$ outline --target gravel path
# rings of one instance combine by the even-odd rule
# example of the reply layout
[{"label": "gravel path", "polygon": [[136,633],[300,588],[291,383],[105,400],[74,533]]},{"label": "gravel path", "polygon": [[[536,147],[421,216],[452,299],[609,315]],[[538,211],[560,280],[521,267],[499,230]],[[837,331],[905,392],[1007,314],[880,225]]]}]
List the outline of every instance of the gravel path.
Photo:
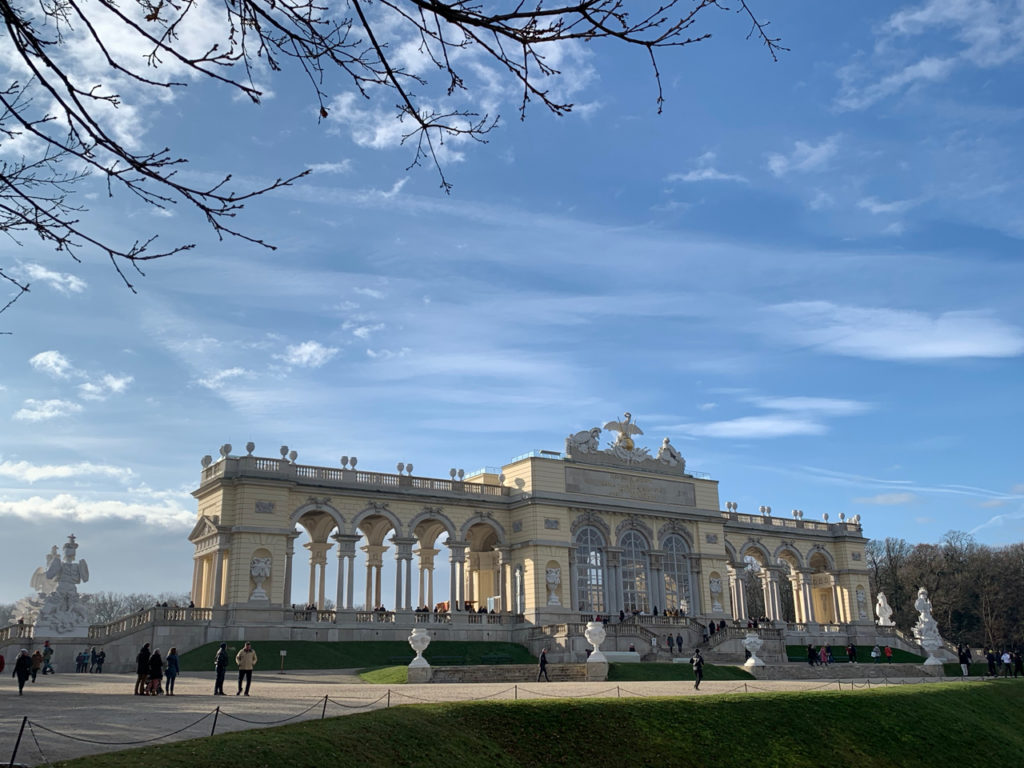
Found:
[{"label": "gravel path", "polygon": [[[411,703],[472,700],[507,700],[532,698],[702,695],[789,690],[818,690],[868,686],[868,680],[736,681],[705,681],[698,692],[687,682],[442,684],[382,686],[364,683],[350,670],[255,674],[250,697],[233,695],[237,683],[229,673],[225,686],[228,696],[213,696],[213,673],[187,673],[176,680],[176,696],[143,697],[133,696],[134,674],[68,674],[40,677],[35,684],[27,682],[24,696],[18,696],[16,682],[5,674],[0,680],[0,766],[8,765],[23,718],[27,716],[32,726],[25,729],[15,764],[34,765],[135,746],[124,742],[164,743],[209,735],[214,724],[214,712],[217,707],[216,733],[261,727],[285,720],[316,719]],[[908,677],[904,682],[917,683],[931,681]]]}]

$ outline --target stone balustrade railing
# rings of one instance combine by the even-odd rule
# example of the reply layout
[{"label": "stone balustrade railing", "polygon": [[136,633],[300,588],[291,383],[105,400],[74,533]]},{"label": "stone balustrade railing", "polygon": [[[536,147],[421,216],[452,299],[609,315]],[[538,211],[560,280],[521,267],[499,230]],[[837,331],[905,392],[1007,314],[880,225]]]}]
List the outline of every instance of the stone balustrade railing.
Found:
[{"label": "stone balustrade railing", "polygon": [[34,632],[34,627],[30,624],[13,624],[0,629],[0,644],[19,639],[32,639]]},{"label": "stone balustrade railing", "polygon": [[213,608],[168,607],[153,607],[104,624],[93,625],[89,627],[89,639],[107,640],[119,635],[133,631],[141,627],[154,623],[172,624],[177,623],[202,623],[211,621],[213,617]]},{"label": "stone balustrade railing", "polygon": [[806,531],[820,531],[824,533],[839,534],[846,532],[855,533],[860,533],[862,529],[861,524],[848,521],[834,522],[829,522],[770,516],[772,515],[749,514],[726,511],[720,511],[720,515],[724,519],[749,525],[757,525],[778,528],[800,529]]},{"label": "stone balustrade railing", "polygon": [[462,481],[454,479],[432,478],[400,474],[371,472],[347,468],[322,467],[295,464],[286,460],[251,456],[229,456],[202,469],[201,479],[203,483],[219,478],[244,476],[255,477],[272,477],[319,485],[357,485],[396,489],[407,488],[484,496],[508,496],[514,490],[507,486]]}]

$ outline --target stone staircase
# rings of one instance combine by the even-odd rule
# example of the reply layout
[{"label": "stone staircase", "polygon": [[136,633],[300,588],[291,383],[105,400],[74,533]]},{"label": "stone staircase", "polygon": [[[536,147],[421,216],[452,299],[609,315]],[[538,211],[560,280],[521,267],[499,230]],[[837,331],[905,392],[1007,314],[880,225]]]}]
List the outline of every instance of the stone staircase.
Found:
[{"label": "stone staircase", "polygon": [[[536,682],[539,669],[536,664],[524,665],[503,665],[432,667],[431,683],[483,683],[506,682],[515,683]],[[547,669],[551,682],[586,682],[586,664],[576,663],[553,664],[549,663]]]}]

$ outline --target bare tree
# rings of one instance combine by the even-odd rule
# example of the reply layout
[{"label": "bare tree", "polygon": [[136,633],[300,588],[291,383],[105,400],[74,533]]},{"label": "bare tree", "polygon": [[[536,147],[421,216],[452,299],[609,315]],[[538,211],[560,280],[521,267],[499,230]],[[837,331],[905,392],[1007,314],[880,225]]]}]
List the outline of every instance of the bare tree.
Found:
[{"label": "bare tree", "polygon": [[[710,38],[695,25],[708,9],[731,10],[716,0],[666,0],[632,15],[625,0],[600,0],[468,3],[461,0],[359,0],[319,4],[313,0],[223,0],[221,6],[188,0],[93,0],[39,0],[38,4],[0,0],[0,45],[9,46],[20,69],[0,93],[0,144],[17,139],[30,148],[23,159],[0,166],[0,233],[31,233],[75,258],[82,247],[105,255],[131,290],[131,272],[141,273],[142,263],[192,248],[188,242],[159,248],[150,235],[116,244],[98,235],[80,220],[84,210],[71,199],[71,187],[89,172],[104,180],[109,194],[126,191],[148,205],[161,208],[184,203],[198,211],[220,238],[227,235],[271,247],[232,224],[247,200],[296,181],[305,171],[252,188],[236,188],[229,174],[212,184],[191,184],[180,172],[187,161],[167,148],[137,148],[109,127],[109,115],[127,102],[103,83],[112,80],[121,87],[159,93],[183,86],[190,80],[211,81],[259,102],[262,93],[254,75],[294,68],[305,74],[316,102],[310,119],[328,118],[330,92],[353,87],[365,98],[392,99],[414,154],[410,167],[426,161],[436,167],[443,190],[451,189],[437,153],[446,140],[458,137],[484,142],[500,118],[457,103],[469,91],[466,72],[470,55],[487,62],[518,88],[520,118],[532,101],[558,115],[570,112],[573,104],[556,96],[550,85],[560,73],[548,60],[553,46],[609,41],[641,51],[651,63],[659,112],[663,101],[657,53]],[[743,0],[731,7],[747,21],[748,37],[761,41],[773,60],[783,48]],[[430,85],[422,70],[438,73],[446,106],[435,106],[420,92]],[[0,314],[30,288],[0,267],[0,276],[16,291]],[[425,67],[412,70],[398,52],[412,41]],[[80,62],[91,57],[102,62],[104,77],[80,69]]]}]

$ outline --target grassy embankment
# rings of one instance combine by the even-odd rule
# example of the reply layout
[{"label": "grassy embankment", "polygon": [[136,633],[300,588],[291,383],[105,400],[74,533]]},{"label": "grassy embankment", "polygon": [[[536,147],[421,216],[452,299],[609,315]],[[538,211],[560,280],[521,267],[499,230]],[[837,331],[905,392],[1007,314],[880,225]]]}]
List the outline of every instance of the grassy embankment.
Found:
[{"label": "grassy embankment", "polygon": [[320,768],[355,765],[365,768],[405,765],[421,768],[498,768],[554,765],[589,766],[618,762],[632,766],[725,766],[756,765],[762,768],[908,768],[1017,766],[1024,763],[1024,729],[1019,728],[1019,712],[1024,703],[1024,684],[999,681],[973,684],[951,683],[840,692],[783,693],[648,699],[571,699],[414,705],[103,755],[58,764],[70,768],[125,768],[146,765],[174,768],[213,766],[220,768]]},{"label": "grassy embankment", "polygon": [[[922,664],[926,657],[900,649],[893,648],[892,663],[905,663]],[[856,646],[856,659],[858,663],[874,663],[883,664],[887,663],[884,655],[876,661],[871,656],[872,646]],[[789,661],[807,663],[807,645],[787,645],[786,648]],[[831,653],[836,663],[848,663],[845,645],[834,645]],[[820,644],[815,644],[815,651],[820,649]],[[880,650],[884,651],[884,646],[880,646]]]}]

